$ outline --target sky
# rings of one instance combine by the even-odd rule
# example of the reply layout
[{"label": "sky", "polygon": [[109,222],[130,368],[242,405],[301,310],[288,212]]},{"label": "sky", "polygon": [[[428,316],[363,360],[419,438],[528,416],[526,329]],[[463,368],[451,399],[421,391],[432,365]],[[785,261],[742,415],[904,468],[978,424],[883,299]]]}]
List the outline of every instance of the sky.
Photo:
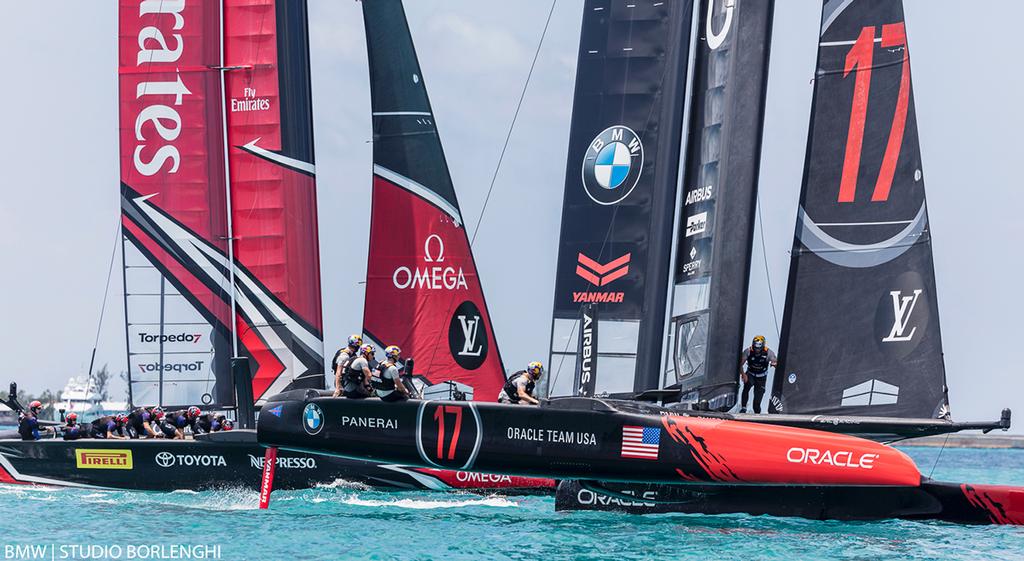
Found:
[{"label": "sky", "polygon": [[[86,373],[98,328],[97,363],[120,373],[126,366],[122,292],[117,255],[106,307],[102,303],[118,226],[118,195],[116,1],[9,2],[0,21],[0,55],[8,78],[0,89],[0,107],[5,108],[0,137],[0,337],[4,374],[30,392],[62,388],[70,376]],[[953,416],[960,420],[992,420],[1007,406],[1024,415],[1024,380],[1010,352],[1019,341],[1017,323],[1024,309],[1017,287],[1024,274],[1019,170],[1024,122],[1017,38],[1024,2],[1000,0],[984,4],[949,0],[906,0],[906,20],[933,239],[945,359]],[[582,1],[558,0],[473,249],[506,368],[546,358]],[[406,0],[406,10],[461,207],[470,229],[475,227],[551,4],[548,0]],[[360,5],[352,0],[309,0],[311,55],[325,334],[330,349],[361,326],[369,217],[371,163],[369,89]],[[775,317],[781,318],[805,149],[821,3],[816,0],[776,1],[760,184],[765,250],[755,243],[746,338],[762,332],[776,345]]]}]

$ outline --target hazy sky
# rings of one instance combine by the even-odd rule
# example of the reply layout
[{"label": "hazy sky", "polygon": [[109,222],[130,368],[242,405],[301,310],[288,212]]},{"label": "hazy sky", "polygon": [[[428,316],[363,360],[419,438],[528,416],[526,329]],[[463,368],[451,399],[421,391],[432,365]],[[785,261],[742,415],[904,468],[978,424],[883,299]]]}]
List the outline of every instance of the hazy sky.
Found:
[{"label": "hazy sky", "polygon": [[[26,390],[56,389],[88,367],[118,221],[116,1],[9,2],[0,23],[0,53],[7,78],[0,90],[0,107],[4,108],[0,138],[0,296],[0,349],[5,362],[0,384],[16,378]],[[980,3],[949,0],[906,0],[907,24],[932,232],[951,406],[957,420],[994,419],[1005,405],[1024,415],[1024,377],[1012,353],[1021,338],[1017,323],[1024,309],[1018,288],[1022,275],[1021,132],[1024,128],[1018,33],[1024,4],[1013,0]],[[506,367],[547,356],[566,152],[582,1],[559,0],[474,249]],[[464,217],[474,227],[551,1],[407,0],[406,8]],[[326,339],[330,348],[361,325],[368,228],[371,162],[369,93],[360,5],[350,0],[310,0],[313,93]],[[817,0],[779,0],[776,8],[760,188],[767,252],[755,246],[747,333],[763,332],[777,345],[765,271],[767,261],[777,314],[781,318],[806,139],[821,3]],[[97,362],[120,372],[126,366],[120,274],[116,268],[101,332]],[[1024,419],[1018,420],[1015,432],[1024,432]]]}]

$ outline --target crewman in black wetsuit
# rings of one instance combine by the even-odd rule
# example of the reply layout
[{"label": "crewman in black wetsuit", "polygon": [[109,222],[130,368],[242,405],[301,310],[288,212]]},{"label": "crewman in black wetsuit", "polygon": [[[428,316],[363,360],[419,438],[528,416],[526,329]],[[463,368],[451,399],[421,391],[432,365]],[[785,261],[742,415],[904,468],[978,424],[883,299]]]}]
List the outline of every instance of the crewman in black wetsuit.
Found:
[{"label": "crewman in black wetsuit", "polygon": [[231,430],[233,427],[233,422],[228,419],[224,415],[204,414],[199,414],[190,421],[190,427],[193,435],[204,434],[226,430]]},{"label": "crewman in black wetsuit", "polygon": [[[38,416],[42,409],[42,403],[37,400],[30,402],[28,411],[22,411],[19,416],[18,432],[23,440],[39,440],[41,437],[38,419]],[[49,431],[49,428],[42,428],[43,432]]]},{"label": "crewman in black wetsuit", "polygon": [[539,401],[533,397],[533,393],[536,383],[543,374],[543,365],[540,361],[529,362],[527,369],[519,371],[513,374],[506,382],[498,397],[499,403],[516,404],[524,404],[539,405]]},{"label": "crewman in black wetsuit", "polygon": [[347,346],[339,350],[336,354],[332,362],[332,370],[335,375],[335,387],[333,397],[338,397],[342,394],[343,388],[343,377],[348,366],[351,360],[357,356],[359,348],[362,344],[362,335],[354,334],[348,338]]},{"label": "crewman in black wetsuit", "polygon": [[374,360],[375,348],[372,344],[364,344],[359,349],[359,354],[349,362],[345,370],[343,381],[343,390],[345,398],[362,399],[370,396],[371,389],[370,382],[372,375],[370,361]]},{"label": "crewman in black wetsuit", "polygon": [[89,437],[89,431],[82,425],[78,424],[77,419],[78,417],[76,413],[70,412],[65,415],[65,425],[61,429],[62,435],[64,440],[76,440]]},{"label": "crewman in black wetsuit", "polygon": [[198,418],[202,414],[200,409],[196,406],[190,406],[189,408],[182,410],[175,411],[165,415],[161,427],[166,438],[175,439],[185,439],[185,434],[184,429],[191,426],[194,419]]},{"label": "crewman in black wetsuit", "polygon": [[164,435],[159,425],[159,420],[163,418],[164,413],[160,407],[154,407],[150,408],[137,408],[129,414],[127,427],[131,430],[132,438],[154,438],[163,437]]},{"label": "crewman in black wetsuit", "polygon": [[122,413],[114,416],[104,416],[94,420],[91,423],[91,437],[99,439],[124,439],[128,437],[127,432],[126,425],[128,421],[128,415]]},{"label": "crewman in black wetsuit", "polygon": [[392,402],[405,401],[409,399],[410,393],[401,380],[400,371],[397,365],[400,359],[401,349],[394,344],[385,349],[385,360],[373,372],[371,383],[378,397],[385,402]]},{"label": "crewman in black wetsuit", "polygon": [[[740,374],[743,384],[740,413],[746,413],[749,394],[752,387],[754,391],[753,406],[754,413],[761,413],[761,404],[765,391],[768,368],[777,366],[777,358],[774,352],[767,347],[765,337],[757,334],[754,338],[750,347],[743,350],[741,354]],[[744,364],[747,368],[744,373]]]}]

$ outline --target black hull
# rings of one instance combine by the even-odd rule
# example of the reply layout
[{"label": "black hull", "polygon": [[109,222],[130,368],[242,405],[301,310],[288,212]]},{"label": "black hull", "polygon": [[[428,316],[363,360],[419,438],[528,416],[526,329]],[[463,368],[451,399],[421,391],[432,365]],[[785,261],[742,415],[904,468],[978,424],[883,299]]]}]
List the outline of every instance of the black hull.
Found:
[{"label": "black hull", "polygon": [[565,511],[579,510],[620,512],[634,514],[679,513],[708,514],[744,514],[796,517],[820,520],[876,520],[897,518],[916,520],[938,520],[963,524],[1021,524],[1024,520],[1020,508],[1015,515],[1013,506],[1024,499],[1024,491],[996,486],[975,486],[926,480],[918,487],[811,486],[799,487],[759,486],[627,484],[567,480],[560,483],[556,493],[556,510]]},{"label": "black hull", "polygon": [[[230,488],[259,489],[265,448],[257,444],[254,431],[235,430],[230,433],[218,433],[193,440],[167,440],[159,439],[125,440],[85,439],[74,441],[47,439],[38,441],[0,440],[0,483],[155,491],[206,490]],[[536,482],[455,472],[435,472],[307,453],[279,451],[273,487],[278,490],[309,488],[333,483],[339,480],[376,487],[401,489],[517,491],[523,486],[529,491],[550,491],[554,484],[540,485]]]}]

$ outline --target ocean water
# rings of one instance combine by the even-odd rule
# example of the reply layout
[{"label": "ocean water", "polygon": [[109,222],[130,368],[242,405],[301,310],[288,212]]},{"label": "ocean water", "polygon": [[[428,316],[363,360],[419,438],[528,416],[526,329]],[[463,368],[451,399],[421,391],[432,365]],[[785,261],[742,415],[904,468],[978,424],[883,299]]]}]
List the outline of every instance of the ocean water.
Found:
[{"label": "ocean water", "polygon": [[[736,515],[627,515],[607,513],[555,513],[553,497],[489,496],[427,492],[385,492],[339,482],[311,490],[274,492],[270,510],[259,511],[257,492],[245,490],[159,493],[36,488],[0,484],[0,559],[139,559],[144,552],[152,559],[183,558],[174,545],[200,547],[186,550],[198,558],[239,560],[440,559],[447,561],[504,559],[538,561],[561,560],[766,560],[777,561],[833,559],[854,560],[1024,560],[1024,527],[964,526],[938,522],[887,521],[854,523]],[[1024,485],[1024,450],[984,450],[905,448],[925,474],[949,481]],[[16,545],[38,547],[32,554]]]}]

